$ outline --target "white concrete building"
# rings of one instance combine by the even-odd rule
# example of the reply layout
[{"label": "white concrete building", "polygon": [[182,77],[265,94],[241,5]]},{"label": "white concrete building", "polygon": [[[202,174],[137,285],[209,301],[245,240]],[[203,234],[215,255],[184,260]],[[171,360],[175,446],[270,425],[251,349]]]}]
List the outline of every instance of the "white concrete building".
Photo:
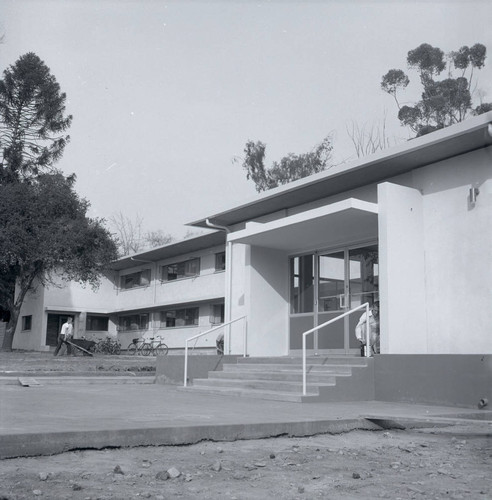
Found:
[{"label": "white concrete building", "polygon": [[[77,335],[89,338],[116,334],[124,348],[135,335],[160,333],[169,347],[184,347],[184,340],[218,322],[247,317],[247,351],[250,356],[286,356],[300,351],[302,333],[363,303],[380,300],[381,354],[492,354],[492,111],[401,145],[260,194],[250,202],[190,223],[206,229],[214,224],[219,231],[117,261],[97,294],[75,285],[59,289],[39,290],[24,303],[13,347],[44,350],[54,345],[58,328],[65,315],[74,315]],[[359,315],[353,315],[309,337],[310,353],[357,354],[360,348],[353,331]],[[243,325],[235,324],[226,337],[226,353],[238,354],[243,351]]]},{"label": "white concrete building", "polygon": [[[113,263],[112,269],[102,281],[99,289],[95,292],[89,287],[83,287],[76,283],[60,283],[59,287],[40,287],[28,295],[22,307],[20,318],[14,338],[13,348],[44,351],[52,350],[56,344],[61,325],[69,315],[74,319],[74,337],[96,340],[110,336],[120,342],[124,350],[134,338],[159,336],[171,349],[184,347],[185,339],[211,328],[224,321],[225,236],[221,231],[208,234],[123,258]],[[197,348],[215,348],[215,337],[205,337],[196,344]]]},{"label": "white concrete building", "polygon": [[[205,227],[211,223],[227,229],[228,266],[226,272],[226,321],[245,315],[248,322],[248,353],[252,356],[283,356],[299,352],[302,333],[364,302],[380,301],[381,354],[492,354],[492,111],[456,125],[410,141],[404,144],[263,193],[250,202],[193,222],[192,226]],[[356,353],[360,347],[353,333],[359,315],[353,315],[312,335],[307,348],[316,353]],[[231,337],[226,337],[226,352],[242,352],[242,338],[232,327]]]}]

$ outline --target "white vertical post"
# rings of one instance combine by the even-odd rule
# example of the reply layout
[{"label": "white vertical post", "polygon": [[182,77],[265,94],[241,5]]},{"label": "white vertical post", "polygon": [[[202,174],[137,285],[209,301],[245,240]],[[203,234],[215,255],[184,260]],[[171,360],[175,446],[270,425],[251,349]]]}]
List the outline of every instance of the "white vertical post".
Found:
[{"label": "white vertical post", "polygon": [[306,395],[307,391],[307,384],[306,377],[307,379],[306,372],[306,336],[304,333],[302,339],[303,359],[303,395]]},{"label": "white vertical post", "polygon": [[370,325],[369,310],[370,312],[369,306],[369,302],[367,302],[366,305],[366,357],[370,357],[371,356],[370,335]]},{"label": "white vertical post", "polygon": [[[224,331],[224,342],[225,342],[227,336],[227,343],[224,343],[224,350],[225,355],[225,346],[227,345],[229,356],[231,353],[231,332],[232,310],[232,291],[233,287],[232,262],[233,258],[232,253],[232,241],[228,240],[226,248],[226,275],[227,285],[225,301],[225,319],[228,324],[227,331]],[[228,229],[226,233],[229,233]]]},{"label": "white vertical post", "polygon": [[184,387],[187,387],[187,375],[188,357],[188,341],[185,341],[185,354],[184,373]]},{"label": "white vertical post", "polygon": [[246,357],[247,355],[247,321],[246,317],[244,317],[243,322],[243,342],[244,350],[243,357]]}]

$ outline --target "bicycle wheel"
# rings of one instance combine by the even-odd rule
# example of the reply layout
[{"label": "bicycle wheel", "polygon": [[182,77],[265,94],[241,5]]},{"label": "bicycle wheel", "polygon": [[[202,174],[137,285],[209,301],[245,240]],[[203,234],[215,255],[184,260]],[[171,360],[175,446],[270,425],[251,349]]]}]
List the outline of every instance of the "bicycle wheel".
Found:
[{"label": "bicycle wheel", "polygon": [[143,356],[149,356],[153,349],[152,348],[151,344],[144,344],[141,349],[141,351]]},{"label": "bicycle wheel", "polygon": [[127,348],[127,353],[130,355],[136,355],[137,351],[137,346],[136,344],[132,342]]},{"label": "bicycle wheel", "polygon": [[164,343],[161,342],[155,349],[158,355],[167,355],[168,351],[168,346]]},{"label": "bicycle wheel", "polygon": [[113,347],[113,354],[118,355],[122,354],[121,353],[121,346],[119,342],[116,342]]}]

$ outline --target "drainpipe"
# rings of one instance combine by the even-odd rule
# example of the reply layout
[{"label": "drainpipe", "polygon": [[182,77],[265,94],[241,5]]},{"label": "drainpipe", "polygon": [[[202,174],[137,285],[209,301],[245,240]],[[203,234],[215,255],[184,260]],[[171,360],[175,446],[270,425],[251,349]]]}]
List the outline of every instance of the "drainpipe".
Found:
[{"label": "drainpipe", "polygon": [[[231,313],[232,291],[232,242],[227,240],[226,259],[226,305],[225,316],[226,314],[225,322],[227,323],[231,321],[232,317]],[[227,234],[231,232],[229,228],[225,226],[214,223],[209,219],[207,217],[206,221],[206,225],[212,228],[217,229],[223,231]],[[228,332],[228,347],[229,355],[231,352],[231,325],[229,324],[227,328]]]}]

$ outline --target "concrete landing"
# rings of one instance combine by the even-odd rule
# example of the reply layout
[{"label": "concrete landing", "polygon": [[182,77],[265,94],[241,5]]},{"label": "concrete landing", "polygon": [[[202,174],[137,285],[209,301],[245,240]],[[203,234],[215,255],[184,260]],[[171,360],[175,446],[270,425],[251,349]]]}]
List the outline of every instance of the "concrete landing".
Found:
[{"label": "concrete landing", "polygon": [[[364,418],[365,414],[383,420],[413,419],[417,422],[439,420],[466,415],[476,419],[477,410],[471,410],[443,407],[388,403],[370,401],[345,403],[315,403],[308,405],[181,391],[172,386],[155,385],[108,385],[54,386],[48,385],[32,387],[0,385],[0,458],[54,454],[76,449],[99,449],[107,447],[127,447],[149,445],[174,445],[195,443],[204,440],[224,441],[272,437],[280,435],[305,436],[321,433],[338,433],[356,429],[382,429],[378,425]],[[482,423],[492,429],[492,423],[484,419]]]}]

